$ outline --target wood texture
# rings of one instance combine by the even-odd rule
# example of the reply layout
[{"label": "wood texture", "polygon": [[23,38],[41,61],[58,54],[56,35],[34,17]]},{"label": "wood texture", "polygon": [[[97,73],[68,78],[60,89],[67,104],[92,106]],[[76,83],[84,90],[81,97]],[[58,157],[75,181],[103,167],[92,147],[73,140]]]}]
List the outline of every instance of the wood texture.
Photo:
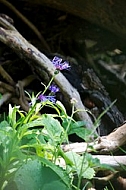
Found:
[{"label": "wood texture", "polygon": [[98,140],[89,144],[85,143],[86,142],[76,143],[72,143],[67,145],[63,145],[62,147],[64,150],[65,151],[73,151],[80,154],[84,153],[86,151],[91,152],[90,146],[93,146],[95,150],[99,152],[101,154],[109,154],[111,151],[111,153],[117,151],[121,146],[126,144],[126,124],[124,124],[111,133],[109,135],[98,138]]}]

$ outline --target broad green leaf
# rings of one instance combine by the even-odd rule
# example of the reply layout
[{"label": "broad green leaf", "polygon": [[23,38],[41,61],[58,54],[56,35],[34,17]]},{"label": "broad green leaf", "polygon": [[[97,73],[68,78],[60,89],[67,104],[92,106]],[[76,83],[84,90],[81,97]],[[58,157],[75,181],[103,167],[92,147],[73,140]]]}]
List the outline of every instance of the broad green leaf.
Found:
[{"label": "broad green leaf", "polygon": [[50,139],[51,140],[54,142],[60,142],[61,136],[62,133],[64,132],[62,127],[60,123],[56,118],[55,120],[52,116],[51,118],[51,115],[45,114],[42,116],[42,124],[44,125],[44,129],[43,131],[47,132],[48,136]]},{"label": "broad green leaf", "polygon": [[115,171],[113,168],[106,164],[101,164],[99,159],[97,158],[93,158],[93,156],[91,154],[87,153],[86,152],[85,157],[88,162],[90,167],[95,168],[95,170],[100,170],[98,169],[102,170],[106,169],[104,170],[110,170]]},{"label": "broad green leaf", "polygon": [[84,140],[87,141],[89,140],[91,132],[89,129],[85,128],[86,124],[86,122],[82,121],[76,121],[78,122],[71,121],[71,122],[68,133],[70,135],[71,134],[75,134]]},{"label": "broad green leaf", "polygon": [[2,120],[4,121],[0,122],[0,128],[5,128],[9,126],[11,128],[9,124],[6,120]]},{"label": "broad green leaf", "polygon": [[29,130],[29,129],[25,132],[24,133],[24,134],[22,138],[21,143],[23,145],[32,145],[36,143],[37,145],[39,142],[40,146],[42,144],[46,144],[46,142],[43,135],[42,134],[39,129],[35,129]]},{"label": "broad green leaf", "polygon": [[95,170],[92,168],[88,167],[83,169],[85,170],[82,172],[82,177],[86,179],[92,179],[95,175]]},{"label": "broad green leaf", "polygon": [[52,168],[46,166],[41,164],[41,162],[37,160],[28,160],[16,173],[14,180],[17,186],[17,190],[52,190],[57,189],[64,190],[68,190],[68,187],[64,182],[57,174],[57,173],[52,170]]},{"label": "broad green leaf", "polygon": [[43,126],[43,118],[41,117],[38,118],[25,124],[24,123],[22,127],[31,128],[39,126]]},{"label": "broad green leaf", "polygon": [[69,188],[70,186],[70,179],[68,175],[65,170],[62,170],[64,169],[56,165],[50,161],[44,158],[40,158],[41,162],[53,170],[60,178]]},{"label": "broad green leaf", "polygon": [[77,175],[87,179],[92,179],[95,174],[95,173],[94,169],[90,167],[88,161],[87,161],[85,156],[83,156],[85,155],[81,156],[75,153],[70,151],[71,152],[67,152],[66,154],[70,160],[74,163],[74,166],[70,169],[73,170],[78,173],[77,174]]}]

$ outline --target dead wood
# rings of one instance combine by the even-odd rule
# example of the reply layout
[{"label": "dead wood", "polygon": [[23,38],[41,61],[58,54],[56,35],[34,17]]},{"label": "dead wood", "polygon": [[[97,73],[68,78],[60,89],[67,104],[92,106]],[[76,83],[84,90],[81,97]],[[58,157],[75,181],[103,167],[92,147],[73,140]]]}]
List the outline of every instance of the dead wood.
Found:
[{"label": "dead wood", "polygon": [[89,147],[93,147],[99,154],[109,154],[114,152],[118,150],[121,146],[126,144],[126,124],[124,124],[111,133],[109,135],[98,138],[99,139],[94,142],[90,143],[80,142],[82,143],[74,143],[67,145],[63,145],[62,147],[64,151],[73,151],[79,154],[81,154],[85,152],[86,151],[90,152],[93,150]]},{"label": "dead wood", "polygon": [[0,65],[0,74],[3,78],[4,79],[7,81],[5,82],[0,81],[0,93],[3,94],[2,98],[0,100],[0,107],[5,103],[9,101],[17,105],[20,105],[23,110],[27,111],[29,110],[29,106],[27,98],[25,95],[24,91],[24,87],[28,86],[36,77],[33,75],[31,75],[25,78],[21,81],[19,81],[16,83],[10,75],[6,72],[4,68]]},{"label": "dead wood", "polygon": [[124,171],[124,169],[126,166],[126,156],[117,156],[103,155],[93,155],[93,158],[98,158],[99,159],[101,164],[106,164],[111,167],[117,171]]},{"label": "dead wood", "polygon": [[[79,143],[73,143],[66,145],[62,145],[62,149],[67,152],[70,151],[71,151],[75,152],[79,154],[83,154],[85,152],[90,152],[94,151],[94,149],[97,153],[98,154],[111,154],[119,149],[121,146],[126,144],[126,124],[124,124],[116,130],[109,134],[108,136],[100,137],[96,142],[88,143],[83,142]],[[110,166],[117,171],[122,171],[125,169],[126,165],[126,156],[122,156],[98,155],[93,155],[93,158],[98,158],[102,164],[106,164],[109,166]],[[93,147],[93,150],[92,149],[91,147]]]},{"label": "dead wood", "polygon": [[[0,81],[0,92],[2,95],[1,99],[0,100],[0,107],[5,103],[11,101],[9,102],[13,103],[17,105],[20,105],[21,107],[24,111],[28,111],[29,110],[29,106],[27,98],[25,95],[24,91],[24,87],[25,87],[31,83],[35,78],[35,76],[33,75],[31,75],[25,78],[21,81],[18,81],[16,84],[13,80],[14,84],[12,85],[8,84]],[[3,70],[4,72],[4,69]]]},{"label": "dead wood", "polygon": [[8,73],[4,70],[2,66],[0,64],[0,74],[9,84],[14,85],[15,84],[13,80],[9,74],[8,76]]},{"label": "dead wood", "polygon": [[[93,159],[94,158],[100,159],[99,160],[101,164],[105,164],[110,167],[112,167],[115,171],[119,171],[121,172],[125,170],[126,164],[126,156],[118,156],[102,155],[92,155]],[[63,167],[67,166],[66,165],[66,164],[63,159],[64,158],[60,158],[57,162],[57,164],[58,164]],[[112,178],[114,176],[110,176],[108,177],[107,179],[106,177],[106,181],[110,179],[111,178],[108,178],[111,177]],[[100,166],[98,170],[101,170]],[[105,179],[103,180],[105,181]],[[106,169],[107,171],[107,168]]]}]

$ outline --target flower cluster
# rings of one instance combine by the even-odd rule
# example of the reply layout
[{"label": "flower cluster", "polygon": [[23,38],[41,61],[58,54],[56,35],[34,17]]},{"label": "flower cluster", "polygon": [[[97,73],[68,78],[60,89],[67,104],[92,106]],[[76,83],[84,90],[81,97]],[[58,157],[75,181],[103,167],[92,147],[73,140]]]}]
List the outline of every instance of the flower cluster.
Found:
[{"label": "flower cluster", "polygon": [[59,89],[55,84],[51,84],[53,85],[50,85],[49,90],[52,92],[50,93],[51,95],[46,96],[42,94],[41,94],[38,96],[38,100],[41,100],[39,101],[44,102],[48,100],[52,102],[53,103],[55,103],[56,102],[55,93],[59,91]]},{"label": "flower cluster", "polygon": [[[56,101],[56,97],[55,95],[59,90],[59,88],[54,84],[50,85],[49,88],[50,92],[48,96],[41,94],[37,97],[37,100],[42,101],[40,102],[51,101],[53,103],[57,102]],[[63,70],[67,69],[66,70],[70,68],[69,63],[65,61],[63,62],[64,61],[60,58],[56,56],[55,56],[52,61],[53,65],[55,66],[57,70]]]},{"label": "flower cluster", "polygon": [[42,102],[48,101],[48,100],[52,102],[53,103],[57,102],[56,101],[56,100],[55,96],[46,96],[41,94],[38,96],[38,100],[40,100]]},{"label": "flower cluster", "polygon": [[59,91],[59,88],[54,84],[53,84],[49,87],[49,91],[50,90],[52,94],[54,94]]},{"label": "flower cluster", "polygon": [[66,68],[66,70],[70,68],[70,67],[69,63],[65,61],[63,62],[64,61],[60,58],[56,56],[55,56],[52,61],[53,65],[55,66],[57,70],[65,70]]}]

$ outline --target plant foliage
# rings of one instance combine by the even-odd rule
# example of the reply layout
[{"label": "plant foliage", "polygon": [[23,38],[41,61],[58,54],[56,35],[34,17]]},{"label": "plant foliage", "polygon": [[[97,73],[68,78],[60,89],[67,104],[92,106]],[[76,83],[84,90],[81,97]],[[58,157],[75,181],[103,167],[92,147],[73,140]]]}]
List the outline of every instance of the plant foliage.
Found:
[{"label": "plant foliage", "polygon": [[[62,143],[69,143],[69,135],[74,133],[87,142],[92,132],[85,128],[86,123],[82,121],[76,121],[73,119],[74,111],[74,103],[72,110],[72,115],[68,116],[64,107],[61,102],[57,101],[54,104],[54,97],[53,102],[46,95],[46,99],[43,95],[36,95],[36,98],[32,93],[31,101],[28,113],[22,111],[19,106],[13,106],[9,105],[9,112],[7,117],[0,122],[0,190],[7,190],[11,189],[16,190],[49,190],[53,189],[62,190],[69,190],[76,189],[80,190],[81,182],[81,178],[89,180],[93,178],[99,168],[109,168],[105,165],[101,165],[98,159],[94,159],[90,154],[86,153],[79,155],[73,152],[69,152],[65,153],[61,148]],[[41,111],[45,106],[53,109],[55,112],[51,114],[46,114],[48,113],[41,114]],[[76,175],[78,179],[78,183],[74,183],[74,178]],[[43,100],[43,96],[45,101],[38,101],[38,97],[41,97],[41,100]]]}]

